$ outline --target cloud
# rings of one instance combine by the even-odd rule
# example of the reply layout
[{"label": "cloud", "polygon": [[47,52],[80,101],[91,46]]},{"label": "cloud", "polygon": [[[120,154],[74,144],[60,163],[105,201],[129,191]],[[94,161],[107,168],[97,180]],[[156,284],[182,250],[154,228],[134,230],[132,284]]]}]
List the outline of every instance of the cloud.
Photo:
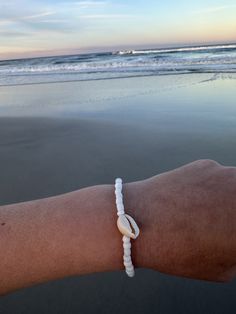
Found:
[{"label": "cloud", "polygon": [[75,1],[77,2],[73,2],[73,4],[84,8],[88,8],[102,6],[109,4],[109,2],[105,1]]},{"label": "cloud", "polygon": [[133,15],[123,14],[89,14],[91,15],[87,14],[82,14],[84,15],[80,15],[77,17],[84,19],[123,19],[135,17]]},{"label": "cloud", "polygon": [[[72,0],[68,1],[42,0],[31,1],[29,0],[10,0],[7,2],[0,2],[0,26],[4,26],[4,29],[6,35],[10,28],[23,28],[23,32],[32,30],[39,31],[40,29],[43,31],[47,30],[56,32],[72,30],[74,28],[81,27],[78,22],[78,16],[80,20],[118,18],[118,14],[112,14],[109,16],[105,14],[101,14],[101,9],[104,13],[104,8],[111,3],[107,1],[84,1]],[[1,36],[4,36],[2,31]]]},{"label": "cloud", "polygon": [[55,14],[57,12],[51,12],[48,11],[37,14],[16,17],[8,18],[1,19],[0,17],[0,25],[5,25],[16,22],[31,20],[39,19],[43,17],[47,17]]},{"label": "cloud", "polygon": [[26,32],[8,31],[2,31],[1,29],[0,33],[0,37],[2,36],[9,37],[7,38],[11,37],[15,38],[28,36],[30,35]]},{"label": "cloud", "polygon": [[26,20],[39,19],[39,18],[51,16],[56,14],[56,11],[44,11],[46,12],[42,12],[40,13],[27,16],[22,16],[24,17],[19,18],[19,20]]},{"label": "cloud", "polygon": [[191,12],[194,14],[202,14],[213,13],[222,11],[227,10],[234,8],[236,8],[236,5],[225,5],[223,6],[211,7],[200,9],[202,10],[197,10]]}]

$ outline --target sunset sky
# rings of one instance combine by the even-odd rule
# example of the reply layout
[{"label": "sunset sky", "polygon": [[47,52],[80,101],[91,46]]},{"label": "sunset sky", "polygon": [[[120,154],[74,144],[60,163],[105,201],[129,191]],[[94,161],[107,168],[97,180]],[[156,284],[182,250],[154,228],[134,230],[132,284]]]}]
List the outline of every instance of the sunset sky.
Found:
[{"label": "sunset sky", "polygon": [[236,42],[236,0],[200,0],[196,1],[190,0],[167,0],[163,1],[155,0],[148,1],[140,0],[120,0],[116,1],[110,0],[99,1],[49,0],[0,0],[0,59],[8,58],[63,54],[70,54],[91,51],[97,51],[153,47],[177,46],[185,45],[228,42]]}]

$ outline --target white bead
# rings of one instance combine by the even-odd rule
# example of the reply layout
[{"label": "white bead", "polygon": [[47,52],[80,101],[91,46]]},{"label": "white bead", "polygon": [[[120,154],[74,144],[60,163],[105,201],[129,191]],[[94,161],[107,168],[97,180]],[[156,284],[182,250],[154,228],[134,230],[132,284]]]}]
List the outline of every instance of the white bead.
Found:
[{"label": "white bead", "polygon": [[133,266],[132,263],[132,261],[128,261],[130,262],[124,262],[124,266],[126,267],[130,267]]},{"label": "white bead", "polygon": [[117,207],[123,207],[124,208],[123,202],[119,200],[117,201],[116,202]]},{"label": "white bead", "polygon": [[117,197],[116,202],[122,202],[123,200],[123,198],[121,194],[121,192],[120,190],[118,194],[117,192]]},{"label": "white bead", "polygon": [[131,256],[125,256],[124,254],[123,258],[124,262],[128,262],[131,261]]},{"label": "white bead", "polygon": [[119,202],[117,203],[116,204],[118,212],[120,209],[124,210],[124,206],[122,202],[120,204]]},{"label": "white bead", "polygon": [[123,236],[122,240],[124,244],[125,243],[130,243],[130,238],[126,236]]},{"label": "white bead", "polygon": [[120,198],[119,195],[116,200],[116,203],[120,203],[123,204],[123,200],[121,196]]},{"label": "white bead", "polygon": [[123,204],[119,204],[118,202],[117,207],[118,213],[120,211],[124,211],[124,207]]},{"label": "white bead", "polygon": [[126,270],[129,271],[133,271],[134,269],[133,265],[132,264],[128,266],[126,266]]},{"label": "white bead", "polygon": [[127,257],[131,255],[131,249],[124,249],[124,255]]},{"label": "white bead", "polygon": [[131,243],[123,243],[123,248],[126,249],[131,249]]},{"label": "white bead", "polygon": [[117,212],[118,216],[121,215],[121,212],[124,216],[124,208],[118,208]]},{"label": "white bead", "polygon": [[119,216],[124,215],[124,211],[121,211],[116,214]]},{"label": "white bead", "polygon": [[118,203],[117,208],[118,213],[120,211],[124,211],[124,206],[119,204]]},{"label": "white bead", "polygon": [[123,202],[116,202],[116,206],[118,211],[121,209],[124,210],[124,207]]},{"label": "white bead", "polygon": [[125,265],[124,263],[124,265],[126,272],[130,272],[134,271],[134,267],[131,267],[134,265]]},{"label": "white bead", "polygon": [[134,271],[132,272],[127,272],[126,270],[127,275],[130,277],[134,277],[135,273]]}]

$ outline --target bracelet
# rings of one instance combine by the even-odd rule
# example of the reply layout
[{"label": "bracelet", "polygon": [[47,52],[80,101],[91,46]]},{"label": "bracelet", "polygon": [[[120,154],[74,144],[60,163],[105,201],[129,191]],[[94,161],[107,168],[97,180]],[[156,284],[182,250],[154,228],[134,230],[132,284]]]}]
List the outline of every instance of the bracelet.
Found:
[{"label": "bracelet", "polygon": [[[134,219],[130,216],[126,214],[125,213],[123,202],[122,189],[122,179],[118,178],[115,181],[115,187],[116,203],[118,219],[117,222],[117,226],[119,230],[123,236],[122,241],[123,239],[123,245],[124,251],[123,260],[126,272],[129,277],[133,277],[135,275],[134,268],[131,258],[131,243],[130,238],[135,239],[138,237],[139,233],[139,229]],[[132,230],[133,227],[134,233]]]}]

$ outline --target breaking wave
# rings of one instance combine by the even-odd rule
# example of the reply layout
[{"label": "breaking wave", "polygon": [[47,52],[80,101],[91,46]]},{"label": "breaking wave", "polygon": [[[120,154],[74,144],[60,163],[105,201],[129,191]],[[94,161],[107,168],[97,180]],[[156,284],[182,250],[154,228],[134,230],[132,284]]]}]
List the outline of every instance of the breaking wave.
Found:
[{"label": "breaking wave", "polygon": [[236,43],[229,45],[220,45],[163,49],[133,50],[103,53],[97,53],[80,55],[51,57],[27,59],[3,61],[0,61],[0,85],[10,85],[61,81],[70,80],[90,80],[116,78],[135,76],[150,75],[185,74],[186,73],[236,73]]}]

